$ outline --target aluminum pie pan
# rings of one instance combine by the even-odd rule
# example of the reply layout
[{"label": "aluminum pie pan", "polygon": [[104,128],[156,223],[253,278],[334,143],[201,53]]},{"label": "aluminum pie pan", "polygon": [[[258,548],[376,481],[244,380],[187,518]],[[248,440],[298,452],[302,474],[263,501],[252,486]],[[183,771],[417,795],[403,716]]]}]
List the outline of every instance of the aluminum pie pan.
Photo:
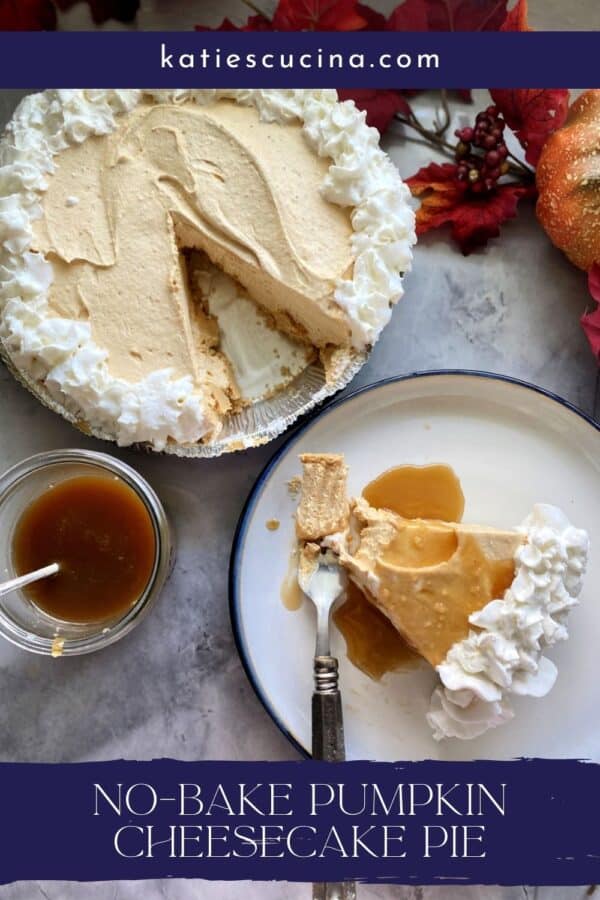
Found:
[{"label": "aluminum pie pan", "polygon": [[[265,444],[282,434],[298,419],[347,386],[367,360],[368,352],[349,351],[340,361],[333,372],[326,376],[324,367],[318,362],[312,363],[284,388],[271,398],[258,402],[224,418],[223,427],[216,440],[208,443],[184,444],[169,443],[164,450],[158,451],[148,442],[127,445],[138,450],[187,458],[211,458]],[[25,371],[16,365],[4,343],[0,338],[0,357],[13,377],[47,408],[58,414],[85,435],[116,444],[115,438],[107,432],[88,423],[74,410],[58,402],[49,392],[41,381],[34,379]]]}]

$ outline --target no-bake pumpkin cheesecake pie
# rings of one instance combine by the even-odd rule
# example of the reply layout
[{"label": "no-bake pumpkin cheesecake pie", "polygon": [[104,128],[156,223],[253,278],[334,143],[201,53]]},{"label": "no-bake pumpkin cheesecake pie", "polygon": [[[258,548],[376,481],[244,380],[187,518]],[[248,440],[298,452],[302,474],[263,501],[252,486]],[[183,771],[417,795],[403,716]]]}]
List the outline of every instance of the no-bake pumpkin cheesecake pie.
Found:
[{"label": "no-bake pumpkin cheesecake pie", "polygon": [[216,439],[226,415],[277,391],[319,355],[327,369],[336,353],[361,354],[376,341],[402,291],[402,275],[410,266],[415,224],[406,189],[394,165],[379,146],[378,136],[351,102],[339,103],[335,91],[233,90],[161,91],[59,90],[30,95],[20,104],[6,130],[0,149],[0,338],[13,363],[85,422],[123,443],[146,442],[161,450],[169,441],[184,445]]},{"label": "no-bake pumpkin cheesecake pie", "polygon": [[437,740],[446,737],[473,738],[513,717],[509,694],[543,696],[553,687],[557,672],[554,664],[542,654],[545,648],[567,637],[566,619],[580,592],[588,551],[588,534],[572,526],[559,508],[539,503],[520,526],[512,530],[422,518],[408,518],[391,509],[373,507],[364,496],[348,499],[346,487],[347,468],[342,456],[334,454],[306,454],[302,456],[303,476],[296,523],[300,565],[314,565],[315,554],[322,548],[333,550],[351,579],[371,605],[381,612],[409,645],[438,672],[440,683],[433,694],[427,718]]}]

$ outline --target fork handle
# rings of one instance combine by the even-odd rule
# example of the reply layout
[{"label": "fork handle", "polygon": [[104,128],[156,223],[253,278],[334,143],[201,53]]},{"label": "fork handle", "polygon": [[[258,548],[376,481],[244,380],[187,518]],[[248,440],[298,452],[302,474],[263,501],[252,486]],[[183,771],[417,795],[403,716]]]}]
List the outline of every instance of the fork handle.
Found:
[{"label": "fork handle", "polygon": [[329,882],[327,883],[317,883],[313,884],[313,900],[356,900],[356,882],[348,882],[338,883]]},{"label": "fork handle", "polygon": [[312,754],[314,759],[335,762],[345,760],[344,731],[341,698],[338,683],[338,660],[330,656],[319,656],[314,658],[314,691],[312,697]]},{"label": "fork handle", "polygon": [[[314,661],[314,690],[312,698],[312,754],[314,759],[335,762],[345,760],[345,748],[341,696],[338,685],[338,660],[330,656],[317,656]],[[313,900],[356,900],[356,882],[328,882],[313,884]]]}]

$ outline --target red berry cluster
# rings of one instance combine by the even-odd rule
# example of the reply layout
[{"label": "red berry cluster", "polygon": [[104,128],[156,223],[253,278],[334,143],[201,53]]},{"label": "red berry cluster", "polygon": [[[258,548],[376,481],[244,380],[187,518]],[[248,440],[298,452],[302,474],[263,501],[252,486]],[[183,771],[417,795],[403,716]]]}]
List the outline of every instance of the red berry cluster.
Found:
[{"label": "red berry cluster", "polygon": [[454,132],[459,140],[455,153],[457,164],[457,181],[468,183],[468,187],[475,193],[482,193],[494,190],[498,181],[508,170],[509,166],[507,160],[508,152],[503,135],[505,123],[496,106],[491,106],[479,113],[476,118],[475,126],[458,129]]}]

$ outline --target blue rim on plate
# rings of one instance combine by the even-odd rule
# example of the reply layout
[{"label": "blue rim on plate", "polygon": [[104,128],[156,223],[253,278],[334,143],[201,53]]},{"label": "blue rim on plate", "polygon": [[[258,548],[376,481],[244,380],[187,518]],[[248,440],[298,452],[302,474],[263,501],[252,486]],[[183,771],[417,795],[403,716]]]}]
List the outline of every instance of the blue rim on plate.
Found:
[{"label": "blue rim on plate", "polygon": [[456,369],[440,369],[414,372],[409,374],[389,377],[359,388],[325,405],[313,413],[296,428],[276,451],[261,471],[244,505],[236,528],[231,551],[229,570],[229,603],[231,624],[236,647],[246,675],[256,695],[267,713],[280,731],[302,756],[310,757],[309,753],[288,730],[262,689],[247,652],[240,617],[239,586],[239,573],[247,529],[255,506],[262,493],[271,472],[282,457],[316,421],[359,396],[393,383],[399,383],[420,378],[440,376],[467,376],[504,382],[533,391],[565,407],[593,427],[596,431],[600,431],[600,424],[572,403],[547,389],[515,377],[478,370]]}]

